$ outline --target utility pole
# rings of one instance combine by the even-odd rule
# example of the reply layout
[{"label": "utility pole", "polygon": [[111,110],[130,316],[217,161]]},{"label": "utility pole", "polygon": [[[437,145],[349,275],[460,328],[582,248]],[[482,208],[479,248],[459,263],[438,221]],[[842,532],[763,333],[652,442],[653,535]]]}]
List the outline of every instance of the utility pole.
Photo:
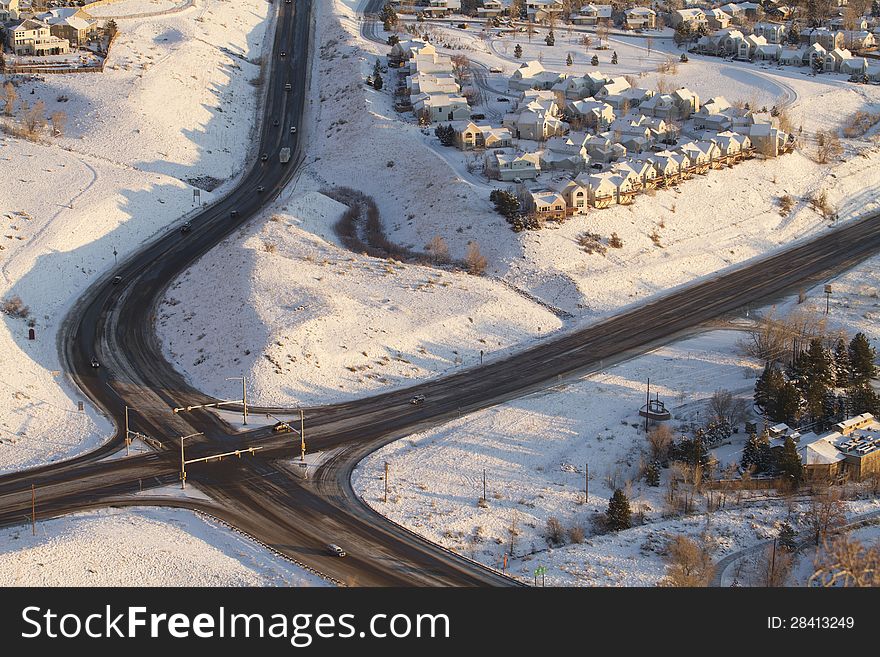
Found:
[{"label": "utility pole", "polygon": [[589,503],[588,502],[589,490],[589,467],[587,462],[585,465],[585,504]]},{"label": "utility pole", "polygon": [[300,430],[301,442],[301,462],[305,462],[305,458],[306,446],[304,436],[304,411],[300,409],[300,414],[301,426]]},{"label": "utility pole", "polygon": [[35,487],[32,483],[32,533],[35,537],[36,534],[35,523]]},{"label": "utility pole", "polygon": [[774,585],[775,577],[775,563],[776,553],[777,539],[774,537],[771,556],[771,565],[770,580],[769,585],[772,586]]},{"label": "utility pole", "polygon": [[247,408],[246,385],[246,377],[242,376],[243,377],[227,377],[226,380],[228,381],[237,380],[241,380],[242,384],[242,394],[243,416],[243,425],[247,426]]},{"label": "utility pole", "polygon": [[832,288],[830,284],[826,284],[824,287],[824,291],[826,298],[826,305],[825,314],[828,315],[830,311],[830,297],[832,293]]},{"label": "utility pole", "polygon": [[130,456],[130,440],[129,417],[129,408],[126,404],[125,409],[125,436],[126,452],[126,456]]},{"label": "utility pole", "polygon": [[388,481],[389,465],[387,461],[384,464],[385,473],[384,482],[384,503],[387,503],[388,491]]},{"label": "utility pole", "polygon": [[645,425],[645,433],[647,436],[648,430],[648,417],[650,409],[650,377],[647,380],[646,402]]},{"label": "utility pole", "polygon": [[486,486],[486,471],[484,467],[483,472],[483,502],[487,501]]}]

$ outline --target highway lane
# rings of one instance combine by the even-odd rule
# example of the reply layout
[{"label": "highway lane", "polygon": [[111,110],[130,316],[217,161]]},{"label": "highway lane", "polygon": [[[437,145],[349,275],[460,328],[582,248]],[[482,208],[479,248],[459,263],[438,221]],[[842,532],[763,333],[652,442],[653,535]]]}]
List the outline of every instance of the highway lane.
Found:
[{"label": "highway lane", "polygon": [[[416,538],[366,509],[350,488],[350,471],[365,453],[394,438],[555,383],[559,377],[591,371],[692,330],[702,322],[762,298],[773,298],[812,279],[817,281],[859,261],[878,250],[878,217],[832,231],[785,253],[726,272],[590,328],[566,334],[511,357],[406,390],[307,411],[307,432],[310,450],[346,444],[355,446],[322,467],[313,481],[303,484],[268,459],[295,452],[291,435],[274,435],[268,428],[237,436],[210,412],[172,415],[170,407],[210,400],[189,385],[163,358],[153,330],[156,305],[173,277],[259,209],[268,197],[278,193],[296,169],[282,166],[274,156],[250,169],[234,193],[193,220],[193,232],[185,237],[175,233],[148,246],[121,267],[122,285],[97,285],[70,315],[61,343],[67,366],[93,399],[120,421],[123,403],[136,408],[135,427],[165,441],[170,451],[153,460],[143,457],[95,464],[96,455],[0,480],[0,523],[18,522],[30,512],[30,483],[38,482],[38,518],[69,512],[138,489],[175,481],[178,469],[175,436],[202,431],[206,437],[186,443],[189,455],[206,454],[244,443],[266,446],[260,457],[191,466],[188,479],[210,495],[227,520],[283,552],[311,564],[343,581],[356,584],[503,584],[501,577]],[[274,57],[261,140],[267,152],[289,143],[299,161],[299,138],[270,125],[276,115],[283,129],[300,119],[307,79],[309,20],[297,20],[281,6],[275,49],[287,46],[287,58]],[[349,546],[356,558],[339,560],[321,553],[330,541]],[[278,91],[291,76],[296,90],[289,98]],[[414,407],[408,400],[417,391],[427,396],[426,404]],[[94,352],[104,365],[96,371],[87,365]],[[254,191],[261,182],[267,187],[263,197]],[[302,13],[308,4],[300,1],[294,6]]]}]

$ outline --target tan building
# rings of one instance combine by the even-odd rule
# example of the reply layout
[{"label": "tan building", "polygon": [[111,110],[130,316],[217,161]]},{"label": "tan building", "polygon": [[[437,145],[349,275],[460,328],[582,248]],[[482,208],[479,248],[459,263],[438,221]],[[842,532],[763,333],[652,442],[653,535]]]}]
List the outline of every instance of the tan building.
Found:
[{"label": "tan building", "polygon": [[29,19],[8,30],[8,42],[10,47],[17,56],[39,56],[65,54],[69,52],[70,48],[68,40],[51,35],[50,25],[34,19]]}]

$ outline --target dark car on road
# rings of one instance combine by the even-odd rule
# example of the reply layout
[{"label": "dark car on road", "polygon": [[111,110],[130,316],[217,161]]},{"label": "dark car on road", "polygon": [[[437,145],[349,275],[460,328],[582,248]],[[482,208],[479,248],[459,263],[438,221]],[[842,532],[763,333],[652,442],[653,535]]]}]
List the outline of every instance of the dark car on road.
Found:
[{"label": "dark car on road", "polygon": [[181,227],[180,231],[185,234],[190,232],[191,230],[191,224],[188,222],[184,224]]}]

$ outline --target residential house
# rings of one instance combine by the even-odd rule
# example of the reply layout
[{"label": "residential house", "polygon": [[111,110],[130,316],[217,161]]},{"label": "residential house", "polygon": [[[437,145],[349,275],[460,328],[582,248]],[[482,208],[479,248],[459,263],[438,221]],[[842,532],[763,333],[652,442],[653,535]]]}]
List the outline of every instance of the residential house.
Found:
[{"label": "residential house", "polygon": [[641,103],[655,95],[655,92],[651,90],[638,88],[629,88],[621,93],[604,95],[603,100],[614,108],[616,112],[622,113],[626,113],[632,109],[637,108]]},{"label": "residential house", "polygon": [[730,128],[732,125],[732,119],[729,113],[731,106],[725,97],[721,96],[709,98],[693,116],[694,128],[698,130],[709,130],[717,132]]},{"label": "residential house", "polygon": [[626,150],[624,146],[612,140],[612,133],[606,132],[588,138],[585,143],[588,155],[591,162],[606,164],[621,159],[626,156]]},{"label": "residential house", "polygon": [[751,141],[748,136],[729,131],[725,131],[717,133],[712,139],[716,145],[720,152],[721,161],[730,165],[738,161],[745,156],[751,151]]},{"label": "residential house", "polygon": [[18,20],[20,16],[19,0],[0,0],[0,23],[8,22]]},{"label": "residential house", "polygon": [[610,95],[620,94],[631,88],[629,83],[623,75],[609,79],[593,96],[598,100],[602,100]]},{"label": "residential house", "polygon": [[727,28],[714,33],[702,36],[697,42],[696,47],[699,52],[719,56],[739,53],[739,46],[745,40],[745,35],[740,30],[733,28]]},{"label": "residential house", "polygon": [[533,22],[540,23],[546,22],[554,18],[560,17],[564,9],[564,5],[562,0],[526,0],[526,7],[529,20]]},{"label": "residential house", "polygon": [[509,81],[509,88],[516,90],[540,89],[545,90],[550,90],[556,85],[567,77],[567,75],[555,72],[545,70],[541,63],[536,60],[525,62],[514,72]]},{"label": "residential house", "polygon": [[508,148],[512,146],[513,139],[509,130],[505,128],[495,128],[487,125],[481,126],[471,121],[465,121],[453,124],[456,132],[456,146],[462,150],[474,150]]},{"label": "residential house", "polygon": [[783,51],[783,46],[779,44],[773,44],[770,43],[758,46],[755,51],[753,57],[754,61],[770,61],[777,62],[779,61]]},{"label": "residential house", "polygon": [[635,6],[625,10],[625,19],[624,26],[628,29],[635,30],[654,29],[656,26],[656,13],[652,8]]},{"label": "residential house", "polygon": [[809,61],[808,50],[806,47],[795,48],[789,47],[783,47],[778,59],[779,63],[785,65],[791,65],[802,66]]},{"label": "residential house", "polygon": [[688,23],[692,30],[696,30],[701,25],[708,29],[708,21],[702,9],[692,8],[674,10],[670,15],[670,23],[671,27],[675,28],[682,23]]},{"label": "residential house", "polygon": [[848,50],[839,48],[836,48],[826,53],[824,60],[823,71],[826,72],[840,72],[844,62],[853,59],[852,53]]},{"label": "residential house", "polygon": [[877,39],[872,33],[866,30],[848,30],[843,32],[845,47],[851,50],[868,50],[876,48],[877,44]]},{"label": "residential house", "polygon": [[580,172],[585,168],[589,158],[586,147],[584,145],[587,137],[583,133],[566,136],[558,136],[549,138],[541,155],[541,170],[558,170]]},{"label": "residential house", "polygon": [[743,17],[745,14],[744,9],[738,4],[731,2],[732,3],[725,4],[719,7],[724,13],[731,17],[731,19]]},{"label": "residential house", "polygon": [[833,31],[823,27],[818,28],[814,28],[801,32],[800,37],[801,42],[808,45],[819,44],[827,51],[833,50],[836,48],[843,48],[845,45],[845,38],[842,31]]},{"label": "residential house", "polygon": [[719,8],[714,9],[704,9],[702,10],[710,29],[716,30],[728,28],[732,17]]},{"label": "residential house", "polygon": [[555,99],[555,95],[551,91],[532,90],[524,92],[523,97],[514,110],[503,117],[502,125],[510,129],[517,139],[527,139],[542,141],[550,137],[564,134],[568,128],[567,124],[559,119],[560,111]]},{"label": "residential house", "polygon": [[587,187],[582,184],[578,178],[573,179],[566,179],[553,185],[553,189],[561,195],[565,201],[568,214],[586,214],[589,207],[589,193]]},{"label": "residential house", "polygon": [[418,54],[432,55],[436,55],[436,48],[431,44],[425,41],[417,39],[400,41],[392,46],[388,58],[389,64],[395,67],[401,66],[407,61]]},{"label": "residential house", "polygon": [[615,113],[610,104],[592,99],[585,99],[571,102],[566,105],[565,116],[577,128],[587,128],[597,132],[605,131],[615,119]]},{"label": "residential house", "polygon": [[700,109],[700,103],[699,96],[685,87],[681,87],[671,92],[679,111],[678,117],[682,119],[688,119],[692,114]]},{"label": "residential house", "polygon": [[500,0],[484,0],[481,7],[477,7],[477,12],[480,17],[492,17],[500,15],[504,11],[504,6]]},{"label": "residential house", "polygon": [[657,175],[655,179],[658,185],[666,186],[676,183],[683,179],[690,177],[691,162],[689,157],[684,153],[664,150],[650,155],[650,160],[653,164]]},{"label": "residential house", "polygon": [[743,2],[738,4],[739,8],[741,9],[745,18],[751,20],[758,20],[763,14],[763,9],[760,4],[752,2]]},{"label": "residential house", "polygon": [[563,195],[556,191],[543,189],[539,190],[530,191],[527,198],[528,209],[541,219],[548,220],[562,221],[566,218],[567,212],[567,204]]},{"label": "residential house", "polygon": [[502,181],[509,182],[517,180],[536,179],[541,170],[539,154],[535,153],[518,152],[511,149],[497,149],[486,155],[486,170],[489,175]]},{"label": "residential house", "polygon": [[69,52],[69,42],[64,39],[51,35],[50,26],[40,21],[33,19],[28,19],[7,30],[9,46],[17,56],[40,56],[65,54]]},{"label": "residential house", "polygon": [[[55,36],[69,41],[72,46],[79,46],[86,43],[90,34],[95,33],[97,21],[86,12],[76,7],[65,7],[51,10],[41,15],[40,20],[50,25],[50,33]],[[75,11],[62,11],[66,9]]]},{"label": "residential house", "polygon": [[455,13],[460,12],[461,8],[461,0],[428,0],[427,5],[418,7],[420,11],[427,16],[443,16]]},{"label": "residential house", "polygon": [[581,176],[576,179],[579,184],[587,190],[589,205],[596,208],[606,208],[613,204],[617,203],[618,193],[618,187],[621,177],[616,174],[608,172],[594,174]]},{"label": "residential house", "polygon": [[738,48],[737,59],[745,60],[749,60],[753,58],[758,48],[767,44],[767,40],[762,36],[752,34],[745,37],[743,41],[738,44]]},{"label": "residential house", "polygon": [[416,116],[428,123],[440,121],[450,121],[468,120],[471,110],[466,99],[461,96],[444,93],[436,93],[434,94],[422,94],[413,97],[412,107]]},{"label": "residential house", "polygon": [[610,23],[612,15],[612,5],[598,5],[590,3],[585,5],[576,13],[571,13],[570,18],[571,22],[578,25],[596,25],[602,22]]},{"label": "residential house", "polygon": [[638,111],[645,116],[655,117],[670,121],[678,119],[678,107],[676,102],[671,94],[656,94],[641,103],[638,108]]},{"label": "residential house", "polygon": [[771,122],[767,121],[761,121],[750,126],[748,135],[751,141],[754,151],[767,157],[775,157],[782,153],[787,152],[793,145],[793,139],[786,133],[773,126]]},{"label": "residential house", "polygon": [[637,189],[650,189],[656,186],[657,171],[653,163],[650,158],[638,159],[632,158],[613,165],[613,171],[621,175],[625,175],[634,178],[637,182]]},{"label": "residential house", "polygon": [[429,94],[436,93],[459,94],[461,90],[453,73],[417,73],[419,74],[407,76],[406,81],[406,85],[407,91],[410,96],[415,96],[425,93]]},{"label": "residential house", "polygon": [[766,39],[768,44],[780,44],[784,43],[787,35],[788,29],[786,25],[782,23],[766,22],[759,22],[754,25],[753,32],[755,35],[762,36]]},{"label": "residential house", "polygon": [[707,173],[712,163],[712,154],[709,149],[705,147],[705,142],[689,142],[675,147],[675,151],[681,154],[686,155],[690,162],[690,171],[702,174]]}]

